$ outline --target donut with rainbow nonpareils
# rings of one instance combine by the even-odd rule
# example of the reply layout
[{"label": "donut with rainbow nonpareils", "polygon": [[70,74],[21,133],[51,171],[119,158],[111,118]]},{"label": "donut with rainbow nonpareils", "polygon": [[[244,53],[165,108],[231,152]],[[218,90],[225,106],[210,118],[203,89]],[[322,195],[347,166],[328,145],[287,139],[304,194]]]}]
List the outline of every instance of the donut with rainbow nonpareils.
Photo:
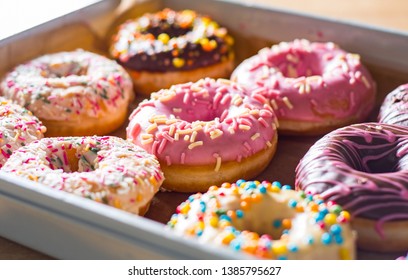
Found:
[{"label": "donut with rainbow nonpareils", "polygon": [[177,207],[177,213],[173,215],[166,226],[177,234],[195,239],[200,243],[224,246],[236,252],[246,253],[259,258],[278,259],[355,259],[355,235],[350,226],[349,221],[350,215],[338,205],[331,203],[326,203],[317,195],[309,195],[302,191],[294,191],[287,185],[282,186],[279,182],[257,181],[239,180],[235,183],[224,183],[219,187],[213,186],[204,194],[199,193],[192,195],[184,202]]}]

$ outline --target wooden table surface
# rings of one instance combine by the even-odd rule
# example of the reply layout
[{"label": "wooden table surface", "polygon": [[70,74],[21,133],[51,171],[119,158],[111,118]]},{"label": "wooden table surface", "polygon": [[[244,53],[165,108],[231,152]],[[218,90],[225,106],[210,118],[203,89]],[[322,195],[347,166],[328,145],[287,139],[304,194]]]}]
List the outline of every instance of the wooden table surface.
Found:
[{"label": "wooden table surface", "polygon": [[[407,15],[408,7],[408,0],[345,0],[339,1],[307,0],[309,1],[301,0],[239,0],[246,3],[259,3],[285,9],[291,9],[308,13],[327,16],[336,19],[342,19],[366,23],[382,27],[404,31],[408,31],[408,19]],[[50,257],[0,237],[0,259],[49,259]]]}]

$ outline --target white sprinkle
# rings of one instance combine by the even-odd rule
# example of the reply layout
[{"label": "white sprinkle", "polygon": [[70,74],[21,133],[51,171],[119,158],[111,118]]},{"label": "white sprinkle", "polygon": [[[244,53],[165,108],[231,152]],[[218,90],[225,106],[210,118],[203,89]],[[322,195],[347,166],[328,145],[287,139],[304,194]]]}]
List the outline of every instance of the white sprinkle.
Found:
[{"label": "white sprinkle", "polygon": [[305,91],[306,93],[310,93],[311,91],[311,87],[307,82],[305,85]]},{"label": "white sprinkle", "polygon": [[142,140],[141,143],[143,145],[145,145],[149,144],[153,142],[153,138],[148,138],[150,139]]},{"label": "white sprinkle", "polygon": [[153,135],[151,134],[141,134],[141,138],[144,140],[153,138]]},{"label": "white sprinkle", "polygon": [[193,131],[192,136],[191,134],[190,141],[191,143],[195,142],[195,139],[197,135],[197,131]]},{"label": "white sprinkle", "polygon": [[210,137],[211,139],[215,139],[221,136],[223,133],[221,130],[217,129],[215,130],[210,132]]},{"label": "white sprinkle", "polygon": [[287,54],[286,57],[287,61],[291,62],[295,64],[297,64],[299,61],[299,59],[295,56],[291,54]]},{"label": "white sprinkle", "polygon": [[289,109],[293,109],[293,106],[287,97],[286,96],[282,98],[282,99],[285,104]]},{"label": "white sprinkle", "polygon": [[243,99],[242,98],[239,94],[235,94],[233,97],[232,102],[235,106],[239,106],[243,103]]},{"label": "white sprinkle", "polygon": [[199,131],[203,129],[203,126],[200,124],[196,124],[198,125],[193,126],[193,133]]},{"label": "white sprinkle", "polygon": [[251,127],[247,125],[243,125],[241,124],[239,125],[239,129],[244,130],[250,130],[251,128]]},{"label": "white sprinkle", "polygon": [[178,141],[179,139],[179,133],[175,133],[174,137],[175,141]]},{"label": "white sprinkle", "polygon": [[232,83],[232,81],[227,79],[220,78],[216,80],[218,81],[216,82],[222,83],[220,84],[231,85]]},{"label": "white sprinkle", "polygon": [[255,134],[251,136],[251,140],[254,141],[259,137],[260,137],[260,133],[255,133]]},{"label": "white sprinkle", "polygon": [[164,124],[168,125],[173,124],[177,122],[177,119],[170,119],[165,121],[167,122]]},{"label": "white sprinkle", "polygon": [[189,141],[190,137],[190,135],[185,135],[184,137],[184,141]]},{"label": "white sprinkle", "polygon": [[176,132],[183,135],[186,134],[190,134],[194,131],[191,129],[187,129],[181,130],[181,129]]},{"label": "white sprinkle", "polygon": [[188,150],[189,148],[190,150],[198,146],[202,146],[203,145],[203,141],[198,141],[196,142],[192,143],[188,146]]},{"label": "white sprinkle", "polygon": [[158,126],[157,127],[157,123],[153,123],[153,124],[148,127],[147,126],[146,132],[149,133],[150,133],[156,130]]},{"label": "white sprinkle", "polygon": [[180,108],[173,108],[173,112],[176,113],[181,113],[182,111],[182,109]]},{"label": "white sprinkle", "polygon": [[173,125],[171,125],[169,129],[169,134],[172,138],[173,137],[176,127]]},{"label": "white sprinkle", "polygon": [[266,144],[269,148],[272,147],[272,143],[269,141],[267,141]]},{"label": "white sprinkle", "polygon": [[159,99],[160,102],[165,102],[170,100],[177,94],[173,91],[169,91],[169,92],[160,96]]},{"label": "white sprinkle", "polygon": [[278,108],[278,106],[275,100],[273,99],[271,100],[270,101],[271,105],[274,110],[277,110]]},{"label": "white sprinkle", "polygon": [[222,159],[220,156],[217,156],[216,159],[216,165],[214,171],[217,172],[220,170]]},{"label": "white sprinkle", "polygon": [[368,81],[366,77],[364,76],[362,76],[361,79],[366,87],[369,88],[371,88],[371,86]]}]

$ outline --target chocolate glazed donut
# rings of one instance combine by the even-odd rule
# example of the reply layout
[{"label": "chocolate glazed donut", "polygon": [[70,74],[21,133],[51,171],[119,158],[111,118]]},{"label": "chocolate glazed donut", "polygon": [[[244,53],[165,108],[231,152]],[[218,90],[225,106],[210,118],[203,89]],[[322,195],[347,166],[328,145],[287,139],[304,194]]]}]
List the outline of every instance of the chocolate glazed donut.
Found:
[{"label": "chocolate glazed donut", "polygon": [[380,109],[380,112],[377,120],[381,123],[392,124],[400,125],[408,127],[408,83],[400,86],[390,93],[386,97]]},{"label": "chocolate glazed donut", "polygon": [[226,28],[220,26],[208,16],[200,15],[194,11],[190,10],[175,11],[170,9],[165,9],[156,13],[148,13],[134,20],[129,20],[121,25],[113,38],[110,50],[111,56],[127,69],[133,79],[135,90],[146,95],[164,88],[168,88],[172,85],[198,80],[205,77],[220,78],[227,78],[232,71],[234,54],[233,49],[233,39],[228,33]]},{"label": "chocolate glazed donut", "polygon": [[353,219],[352,224],[358,234],[357,242],[359,247],[366,250],[380,252],[394,252],[408,250],[408,182],[408,129],[400,126],[375,123],[363,123],[340,128],[328,134],[315,143],[309,150],[300,162],[296,169],[296,187],[312,194],[320,194],[324,200],[333,200],[351,213]]}]

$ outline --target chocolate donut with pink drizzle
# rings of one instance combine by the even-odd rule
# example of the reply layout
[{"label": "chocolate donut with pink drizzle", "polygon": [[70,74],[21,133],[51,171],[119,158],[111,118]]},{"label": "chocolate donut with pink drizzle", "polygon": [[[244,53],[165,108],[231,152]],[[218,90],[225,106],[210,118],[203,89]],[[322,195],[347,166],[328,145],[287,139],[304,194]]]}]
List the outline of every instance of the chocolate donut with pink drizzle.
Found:
[{"label": "chocolate donut with pink drizzle", "polygon": [[381,252],[392,252],[408,250],[408,237],[406,233],[408,229],[408,129],[400,126],[375,123],[363,123],[340,128],[328,134],[316,142],[303,157],[296,169],[296,187],[312,194],[320,194],[324,199],[334,201],[350,212],[354,219],[353,225],[358,233],[358,243],[359,247],[367,250]]},{"label": "chocolate donut with pink drizzle", "polygon": [[382,123],[400,125],[404,126],[408,126],[408,83],[400,86],[388,94],[382,103],[378,117],[378,121]]},{"label": "chocolate donut with pink drizzle", "polygon": [[166,177],[163,187],[170,190],[185,192],[192,192],[205,191],[212,185],[241,178],[247,179],[252,178],[261,172],[268,164],[276,151],[277,135],[276,129],[277,121],[274,113],[269,105],[260,102],[253,98],[239,85],[228,80],[206,78],[193,83],[179,84],[152,94],[150,100],[146,100],[140,104],[130,116],[130,122],[127,128],[127,139],[157,156]]},{"label": "chocolate donut with pink drizzle", "polygon": [[318,42],[310,42],[306,40],[295,40],[291,42],[283,42],[268,48],[261,49],[256,55],[245,60],[232,73],[231,79],[251,89],[253,97],[262,100],[267,99],[275,111],[279,121],[279,131],[284,134],[313,135],[321,134],[346,125],[363,121],[369,114],[374,105],[376,90],[376,85],[368,71],[361,62],[359,55],[347,52],[331,42],[326,43]]}]

